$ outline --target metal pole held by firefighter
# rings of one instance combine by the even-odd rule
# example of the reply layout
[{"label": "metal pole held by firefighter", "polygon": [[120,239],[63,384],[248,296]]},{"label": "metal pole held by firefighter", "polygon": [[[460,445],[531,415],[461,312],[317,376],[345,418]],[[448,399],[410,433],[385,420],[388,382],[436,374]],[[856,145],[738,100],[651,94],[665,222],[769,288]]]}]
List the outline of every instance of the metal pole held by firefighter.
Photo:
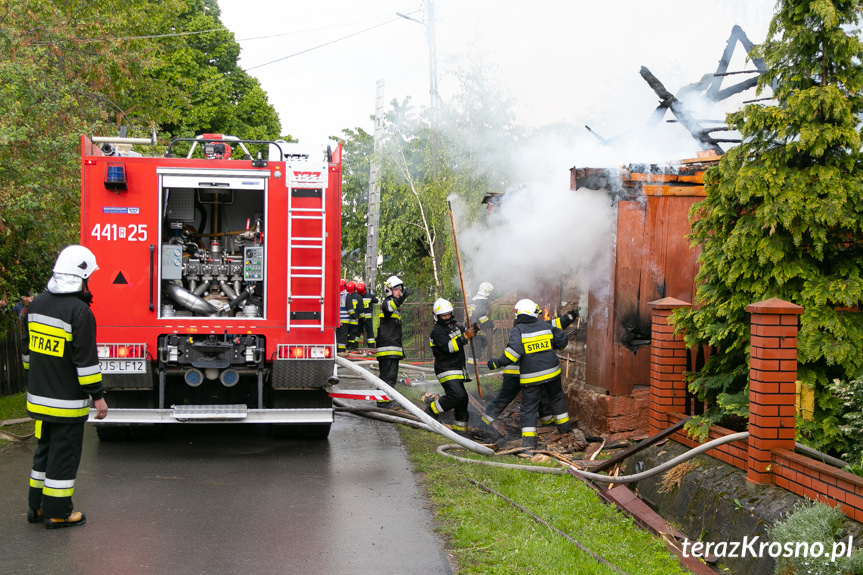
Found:
[{"label": "metal pole held by firefighter", "polygon": [[[470,321],[468,303],[463,277],[461,265],[454,219],[450,201],[448,199],[447,203],[452,227],[454,244],[462,292],[463,296],[465,314],[465,318],[468,329],[470,328]],[[474,343],[472,337],[469,342],[474,365],[477,384],[477,389],[480,400],[482,398],[481,385],[477,362],[478,358],[474,348]]]}]

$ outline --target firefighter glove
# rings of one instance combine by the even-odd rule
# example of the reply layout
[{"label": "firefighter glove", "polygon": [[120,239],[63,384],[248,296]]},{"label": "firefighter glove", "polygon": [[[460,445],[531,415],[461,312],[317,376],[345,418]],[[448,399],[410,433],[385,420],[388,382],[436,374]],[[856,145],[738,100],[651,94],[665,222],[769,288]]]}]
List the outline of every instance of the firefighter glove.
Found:
[{"label": "firefighter glove", "polygon": [[413,293],[407,286],[403,287],[402,296],[402,302],[406,299]]},{"label": "firefighter glove", "polygon": [[487,361],[487,365],[488,369],[493,370],[497,369],[499,367],[495,359],[491,359]]},{"label": "firefighter glove", "polygon": [[473,338],[475,334],[474,328],[470,328],[463,332],[463,337],[464,335],[465,339],[469,340]]},{"label": "firefighter glove", "polygon": [[580,313],[579,307],[575,307],[566,314],[570,316],[570,321],[574,321],[579,317]]}]

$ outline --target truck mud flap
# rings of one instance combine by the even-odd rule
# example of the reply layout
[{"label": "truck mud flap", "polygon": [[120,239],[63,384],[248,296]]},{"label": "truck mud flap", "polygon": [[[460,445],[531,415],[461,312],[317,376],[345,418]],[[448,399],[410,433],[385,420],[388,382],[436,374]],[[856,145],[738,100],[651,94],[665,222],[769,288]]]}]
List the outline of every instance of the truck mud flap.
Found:
[{"label": "truck mud flap", "polygon": [[279,390],[305,388],[322,388],[328,385],[328,379],[332,376],[334,361],[330,359],[287,359],[273,361],[271,383],[273,389]]}]

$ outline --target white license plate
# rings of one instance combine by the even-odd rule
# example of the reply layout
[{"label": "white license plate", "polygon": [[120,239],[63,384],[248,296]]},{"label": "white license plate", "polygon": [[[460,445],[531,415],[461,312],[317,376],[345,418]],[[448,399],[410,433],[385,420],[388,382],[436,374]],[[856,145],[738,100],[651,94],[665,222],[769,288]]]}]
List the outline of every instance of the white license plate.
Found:
[{"label": "white license plate", "polygon": [[100,360],[100,368],[102,373],[113,374],[138,373],[146,373],[146,365],[145,360]]}]

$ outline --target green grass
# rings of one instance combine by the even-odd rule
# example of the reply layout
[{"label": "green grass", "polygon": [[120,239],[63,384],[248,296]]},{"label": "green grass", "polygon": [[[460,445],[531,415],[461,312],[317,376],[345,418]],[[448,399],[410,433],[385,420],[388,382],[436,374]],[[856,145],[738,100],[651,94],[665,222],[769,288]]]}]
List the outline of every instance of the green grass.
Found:
[{"label": "green grass", "polygon": [[25,395],[24,392],[9,396],[0,397],[0,421],[6,420],[23,418],[28,417],[26,410]]},{"label": "green grass", "polygon": [[[0,421],[27,418],[25,393],[20,393],[10,396],[0,397]],[[25,436],[33,432],[34,428],[34,422],[30,421],[29,422],[21,423],[2,427],[3,431],[7,432],[14,435]],[[0,439],[0,453],[11,442],[8,440]]]},{"label": "green grass", "polygon": [[[593,491],[569,475],[549,475],[461,462],[435,454],[436,446],[450,442],[442,437],[423,431],[400,426],[401,436],[424,487],[433,504],[439,532],[445,538],[462,574],[557,574],[564,573],[597,574],[618,573],[613,569],[600,563],[558,533],[549,529],[501,498],[469,482],[473,479],[511,499],[630,575],[641,574],[667,575],[687,573],[661,541],[636,526],[631,518],[604,504]],[[524,464],[525,460],[514,457],[495,457],[495,461]],[[483,459],[469,452],[457,452],[459,456]]]}]

